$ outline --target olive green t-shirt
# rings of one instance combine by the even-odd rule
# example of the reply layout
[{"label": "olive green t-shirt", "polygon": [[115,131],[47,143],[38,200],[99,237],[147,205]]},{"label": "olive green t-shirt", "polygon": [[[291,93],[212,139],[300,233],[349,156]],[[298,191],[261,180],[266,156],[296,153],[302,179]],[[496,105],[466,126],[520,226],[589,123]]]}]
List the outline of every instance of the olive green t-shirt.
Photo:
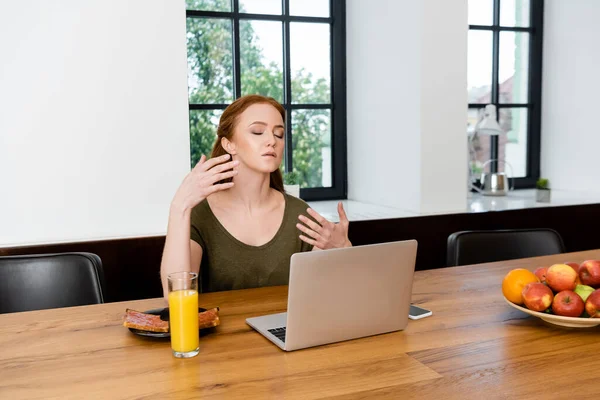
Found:
[{"label": "olive green t-shirt", "polygon": [[302,200],[284,193],[285,205],[283,220],[274,238],[262,246],[252,246],[239,241],[226,230],[213,213],[206,199],[200,203],[193,209],[191,217],[191,240],[196,242],[202,247],[203,253],[200,269],[201,287],[202,292],[209,292],[279,285],[287,285],[289,278],[290,258],[294,253],[312,250],[312,246],[298,239],[301,233],[296,227],[300,213],[308,217],[306,212],[308,205]]}]

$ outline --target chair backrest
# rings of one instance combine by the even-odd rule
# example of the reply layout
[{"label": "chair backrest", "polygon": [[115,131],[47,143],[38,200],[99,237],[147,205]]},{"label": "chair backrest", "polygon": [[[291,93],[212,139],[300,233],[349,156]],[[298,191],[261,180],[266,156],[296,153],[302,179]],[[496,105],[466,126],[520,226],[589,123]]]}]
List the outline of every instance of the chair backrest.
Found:
[{"label": "chair backrest", "polygon": [[77,253],[47,254],[10,256],[0,257],[0,313],[6,313],[74,306],[104,303],[104,279],[101,258],[94,254],[81,252]]},{"label": "chair backrest", "polygon": [[514,259],[564,253],[565,249],[563,241],[559,233],[551,229],[542,228],[538,229],[461,231],[451,234],[447,241],[447,266],[465,265]]}]

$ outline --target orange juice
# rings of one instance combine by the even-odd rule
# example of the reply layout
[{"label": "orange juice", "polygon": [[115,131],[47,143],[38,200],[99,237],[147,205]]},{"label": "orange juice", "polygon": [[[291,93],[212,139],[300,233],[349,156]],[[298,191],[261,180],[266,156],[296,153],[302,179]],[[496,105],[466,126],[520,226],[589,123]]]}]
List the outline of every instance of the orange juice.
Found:
[{"label": "orange juice", "polygon": [[169,303],[171,347],[174,352],[184,353],[197,351],[199,344],[198,311],[198,293],[194,290],[179,290],[168,293]]}]

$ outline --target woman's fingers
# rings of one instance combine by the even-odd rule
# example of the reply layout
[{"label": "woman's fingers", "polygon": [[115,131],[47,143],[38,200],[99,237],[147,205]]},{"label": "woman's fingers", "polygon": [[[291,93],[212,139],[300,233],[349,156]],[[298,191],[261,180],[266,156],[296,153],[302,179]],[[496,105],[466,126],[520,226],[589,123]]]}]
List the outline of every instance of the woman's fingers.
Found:
[{"label": "woman's fingers", "polygon": [[325,224],[330,221],[328,221],[318,213],[312,209],[310,208],[307,209],[308,214],[314,218],[321,226],[325,226]]},{"label": "woman's fingers", "polygon": [[349,222],[349,221],[345,212],[342,202],[339,202],[338,205],[338,212],[340,220],[340,222]]},{"label": "woman's fingers", "polygon": [[299,215],[298,219],[314,231],[318,233],[320,233],[322,229],[322,226],[314,222],[308,218],[303,215]]},{"label": "woman's fingers", "polygon": [[303,241],[307,243],[316,247],[317,246],[317,242],[314,240],[303,235],[300,235],[299,238]]},{"label": "woman's fingers", "polygon": [[203,164],[204,164],[206,160],[206,156],[203,154],[202,154],[200,159],[196,165],[195,164],[194,170],[199,169],[200,169]]},{"label": "woman's fingers", "polygon": [[218,184],[210,186],[207,188],[207,196],[218,191],[220,191],[228,189],[234,186],[234,182],[228,182],[226,183]]},{"label": "woman's fingers", "polygon": [[[173,202],[184,208],[193,208],[211,194],[223,190],[231,188],[234,184],[231,182],[214,184],[234,176],[239,172],[233,168],[238,165],[239,161],[234,161],[226,162],[231,159],[231,154],[226,154],[207,160],[206,156],[202,155],[193,170],[187,175],[178,189]],[[220,167],[209,172],[210,169],[216,166]]]},{"label": "woman's fingers", "polygon": [[219,173],[230,170],[239,165],[239,161],[235,160],[237,161],[232,161],[222,164],[220,164],[210,169],[210,172],[217,173]]},{"label": "woman's fingers", "polygon": [[220,173],[213,175],[208,178],[208,182],[210,182],[210,184],[221,181],[225,179],[230,178],[238,174],[238,170],[233,170],[221,173]]},{"label": "woman's fingers", "polygon": [[316,232],[299,223],[297,223],[296,226],[299,230],[303,232],[307,235],[316,240],[320,239],[320,235]]},{"label": "woman's fingers", "polygon": [[213,158],[210,159],[202,164],[201,169],[203,171],[207,171],[216,165],[219,164],[223,163],[230,159],[230,154],[225,154],[225,155]]}]

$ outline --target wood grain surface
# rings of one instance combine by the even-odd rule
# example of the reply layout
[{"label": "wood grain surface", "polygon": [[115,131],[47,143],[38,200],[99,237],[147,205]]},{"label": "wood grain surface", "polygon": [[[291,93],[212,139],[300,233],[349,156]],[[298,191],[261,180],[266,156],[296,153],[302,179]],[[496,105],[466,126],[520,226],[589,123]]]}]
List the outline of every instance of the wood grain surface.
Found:
[{"label": "wood grain surface", "polygon": [[287,299],[287,286],[204,294],[200,296],[200,306],[207,308],[220,306],[221,325],[200,338],[200,355],[188,360],[175,359],[171,354],[169,341],[144,338],[134,335],[121,325],[121,319],[127,307],[141,311],[164,306],[164,299],[156,299],[0,315],[0,399],[83,399],[203,398],[284,399],[364,399],[368,398],[387,399],[531,399],[598,398],[600,391],[598,380],[600,368],[600,328],[577,329],[556,327],[508,306],[503,300],[500,287],[503,276],[512,268],[523,267],[530,269],[559,262],[600,258],[600,250],[416,272],[413,289],[413,302],[433,311],[432,317],[409,322],[407,330],[286,353],[246,325],[245,318],[285,311]]}]

